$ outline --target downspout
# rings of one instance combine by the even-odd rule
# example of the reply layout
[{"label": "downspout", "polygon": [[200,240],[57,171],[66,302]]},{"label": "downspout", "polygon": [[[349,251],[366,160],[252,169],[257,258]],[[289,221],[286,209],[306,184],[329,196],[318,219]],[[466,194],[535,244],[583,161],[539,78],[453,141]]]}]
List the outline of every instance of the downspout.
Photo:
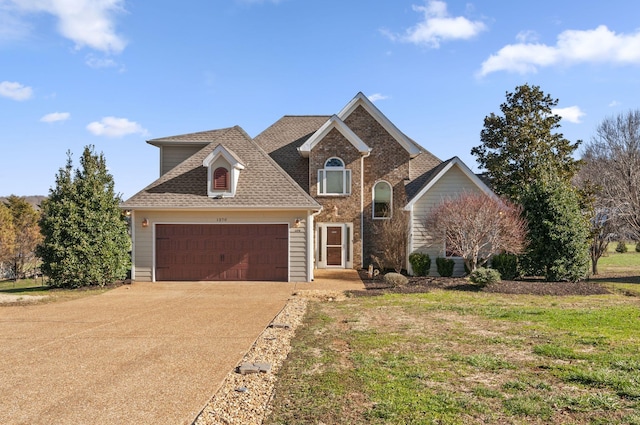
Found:
[{"label": "downspout", "polygon": [[364,206],[364,159],[370,156],[371,152],[371,148],[367,153],[361,156],[361,171],[360,198],[361,202],[360,211],[360,225],[361,247],[361,268],[364,268]]},{"label": "downspout", "polygon": [[314,281],[315,257],[315,249],[317,245],[317,241],[315,239],[315,235],[314,226],[315,218],[322,210],[322,206],[321,209],[314,213],[310,214],[311,210],[308,211],[307,218],[307,240],[308,244],[307,253],[307,277],[309,282]]}]

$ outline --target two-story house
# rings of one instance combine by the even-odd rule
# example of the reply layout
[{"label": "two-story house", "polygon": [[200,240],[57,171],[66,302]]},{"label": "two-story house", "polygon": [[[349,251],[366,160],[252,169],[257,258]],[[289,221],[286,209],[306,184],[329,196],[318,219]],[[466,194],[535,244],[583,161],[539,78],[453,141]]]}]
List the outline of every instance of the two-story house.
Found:
[{"label": "two-story house", "polygon": [[426,240],[423,223],[427,211],[445,198],[468,192],[492,193],[457,156],[443,162],[405,135],[362,93],[358,93],[340,112],[330,116],[284,116],[253,139],[238,127],[154,139],[147,142],[160,148],[160,178],[123,203],[121,207],[131,213],[133,248],[132,279],[144,281],[175,280],[257,280],[312,281],[315,268],[364,268],[381,247],[376,228],[386,220],[394,220],[406,210],[409,229],[408,252],[427,252],[433,257],[446,255],[444,242]]}]

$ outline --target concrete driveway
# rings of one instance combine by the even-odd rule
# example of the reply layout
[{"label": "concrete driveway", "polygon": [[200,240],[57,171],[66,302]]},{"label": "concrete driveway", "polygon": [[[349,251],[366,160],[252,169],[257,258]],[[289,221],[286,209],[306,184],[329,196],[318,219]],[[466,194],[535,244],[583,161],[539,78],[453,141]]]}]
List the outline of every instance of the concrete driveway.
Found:
[{"label": "concrete driveway", "polygon": [[218,283],[137,283],[97,295],[72,301],[30,306],[0,307],[0,424],[190,424],[220,385],[226,374],[234,368],[259,335],[282,308],[296,288],[309,288],[308,284],[264,282]]}]

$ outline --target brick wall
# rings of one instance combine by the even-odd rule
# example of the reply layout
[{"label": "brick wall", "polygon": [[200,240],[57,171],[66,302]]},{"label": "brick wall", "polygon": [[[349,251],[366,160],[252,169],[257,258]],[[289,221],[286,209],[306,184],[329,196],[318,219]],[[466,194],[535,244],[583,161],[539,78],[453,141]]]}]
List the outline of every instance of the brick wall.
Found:
[{"label": "brick wall", "polygon": [[[354,268],[368,267],[372,254],[376,254],[380,247],[380,242],[376,237],[376,228],[382,221],[372,219],[372,208],[373,186],[377,181],[386,180],[393,188],[393,209],[402,208],[406,203],[404,184],[409,177],[409,154],[361,105],[346,118],[345,123],[356,134],[372,149],[370,156],[363,160],[364,167],[361,171],[361,155],[339,131],[334,129],[314,147],[309,157],[309,170],[310,194],[323,206],[323,210],[316,218],[316,222],[353,223],[354,241],[353,252]],[[317,196],[318,170],[324,167],[325,160],[335,156],[343,159],[346,167],[351,170],[351,196]],[[363,194],[363,231],[361,235],[361,194],[360,189],[361,175],[364,181]]]}]

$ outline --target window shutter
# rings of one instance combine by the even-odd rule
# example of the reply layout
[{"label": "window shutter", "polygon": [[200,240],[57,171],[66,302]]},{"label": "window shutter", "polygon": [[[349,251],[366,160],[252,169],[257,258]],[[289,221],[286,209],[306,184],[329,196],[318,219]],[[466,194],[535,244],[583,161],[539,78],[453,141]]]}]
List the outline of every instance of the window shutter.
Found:
[{"label": "window shutter", "polygon": [[229,190],[229,175],[228,170],[222,167],[218,167],[214,172],[213,181],[213,190]]}]

